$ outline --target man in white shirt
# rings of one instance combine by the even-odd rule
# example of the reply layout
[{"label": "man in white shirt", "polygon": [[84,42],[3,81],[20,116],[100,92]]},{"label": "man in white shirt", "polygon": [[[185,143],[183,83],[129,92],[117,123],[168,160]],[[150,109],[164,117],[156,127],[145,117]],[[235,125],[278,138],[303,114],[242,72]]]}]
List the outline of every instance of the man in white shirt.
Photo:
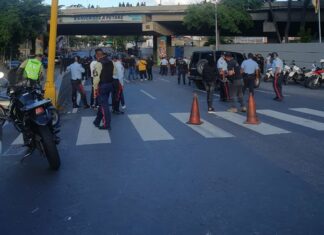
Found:
[{"label": "man in white shirt", "polygon": [[95,65],[98,63],[96,59],[94,60],[90,63],[91,82],[92,86],[92,88],[90,102],[90,106],[94,108],[98,107],[98,99],[96,98],[94,98],[94,94],[93,81],[94,74],[93,74],[95,69]]},{"label": "man in white shirt", "polygon": [[160,66],[161,64],[161,73],[162,77],[163,75],[167,76],[168,71],[166,70],[168,70],[167,65],[168,67],[168,60],[164,57],[161,61]]},{"label": "man in white shirt", "polygon": [[114,96],[113,103],[113,113],[120,114],[124,113],[123,112],[119,110],[120,103],[122,103],[123,108],[126,108],[123,106],[125,106],[123,93],[124,77],[124,68],[121,61],[118,56],[119,55],[114,55],[113,58],[114,69],[113,76],[114,91],[113,98]]},{"label": "man in white shirt", "polygon": [[259,80],[259,66],[253,59],[253,54],[251,53],[248,54],[248,59],[244,60],[242,63],[241,68],[241,72],[243,75],[244,86],[243,89],[243,95],[245,92],[246,88],[248,88],[250,93],[253,95],[254,95],[254,91],[255,81],[258,77]]},{"label": "man in white shirt", "polygon": [[170,69],[171,76],[175,75],[176,71],[176,59],[173,57],[172,57],[169,59]]},{"label": "man in white shirt", "polygon": [[81,96],[81,99],[83,103],[84,108],[86,109],[90,107],[87,102],[87,99],[85,91],[83,86],[81,82],[82,77],[82,73],[86,72],[85,71],[85,70],[79,62],[79,58],[80,59],[77,55],[75,58],[75,62],[74,63],[67,67],[67,71],[70,71],[71,73],[72,96],[73,109],[74,108],[79,108],[79,106],[77,103],[77,92],[79,92]]},{"label": "man in white shirt", "polygon": [[230,100],[229,89],[229,85],[226,77],[227,71],[227,63],[225,59],[225,52],[222,52],[220,57],[217,62],[217,67],[219,76],[220,84],[220,100],[225,102]]}]

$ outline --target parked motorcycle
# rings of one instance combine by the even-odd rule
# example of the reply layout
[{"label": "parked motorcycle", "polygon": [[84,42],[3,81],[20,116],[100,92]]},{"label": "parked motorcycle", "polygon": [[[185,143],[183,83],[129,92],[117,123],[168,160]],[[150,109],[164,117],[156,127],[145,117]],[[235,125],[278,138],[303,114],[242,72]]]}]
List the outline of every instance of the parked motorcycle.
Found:
[{"label": "parked motorcycle", "polygon": [[311,88],[312,89],[316,89],[320,87],[324,82],[324,59],[322,59],[321,61],[320,59],[321,67],[323,68],[317,67],[314,63],[312,71],[309,72],[305,74],[306,79],[305,80],[305,87]]},{"label": "parked motorcycle", "polygon": [[264,82],[269,82],[273,80],[274,78],[274,74],[272,70],[272,68],[268,68],[270,69],[267,69],[266,73],[263,78]]},{"label": "parked motorcycle", "polygon": [[289,75],[291,71],[291,67],[289,66],[284,62],[283,73],[282,71],[283,77],[283,81],[284,85],[287,85],[289,82]]},{"label": "parked motorcycle", "polygon": [[60,157],[57,149],[60,139],[57,135],[60,131],[58,125],[53,125],[53,110],[55,109],[52,105],[50,99],[44,99],[40,90],[33,87],[28,86],[27,81],[25,83],[18,86],[7,88],[7,96],[1,96],[2,100],[0,104],[0,127],[7,121],[11,122],[17,130],[23,134],[25,144],[28,148],[28,151],[22,160],[23,160],[29,156],[37,149],[41,152],[43,156],[47,158],[50,166],[53,170],[58,170],[60,166]]},{"label": "parked motorcycle", "polygon": [[292,81],[294,81],[296,83],[300,83],[304,81],[305,79],[305,71],[304,73],[305,68],[301,68],[296,65],[294,61],[293,60],[291,70],[287,78],[287,84]]}]

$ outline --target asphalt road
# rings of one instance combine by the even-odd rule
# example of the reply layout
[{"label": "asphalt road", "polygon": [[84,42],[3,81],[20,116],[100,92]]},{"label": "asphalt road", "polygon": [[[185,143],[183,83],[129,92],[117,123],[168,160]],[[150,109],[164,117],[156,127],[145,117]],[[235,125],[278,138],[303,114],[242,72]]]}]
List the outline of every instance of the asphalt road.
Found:
[{"label": "asphalt road", "polygon": [[272,100],[274,96],[270,84],[262,84],[255,96],[261,125],[256,127],[242,124],[245,114],[233,115],[227,112],[228,104],[219,102],[216,94],[214,104],[217,114],[207,114],[205,93],[198,91],[201,116],[204,121],[202,126],[192,127],[185,124],[190,112],[194,86],[177,85],[175,77],[159,77],[156,73],[153,81],[126,83],[125,96],[127,108],[125,115],[113,115],[111,132],[96,130],[91,124],[95,114],[93,110],[71,110],[62,116],[61,143],[59,147],[63,167],[56,173],[48,169],[47,162],[36,153],[22,164],[19,162],[23,152],[18,134],[8,123],[3,130],[3,147],[0,159],[0,234],[110,234],[114,235],[179,234],[222,234],[317,235],[324,234],[324,89],[314,91],[295,85],[284,86],[285,102],[279,103]]}]

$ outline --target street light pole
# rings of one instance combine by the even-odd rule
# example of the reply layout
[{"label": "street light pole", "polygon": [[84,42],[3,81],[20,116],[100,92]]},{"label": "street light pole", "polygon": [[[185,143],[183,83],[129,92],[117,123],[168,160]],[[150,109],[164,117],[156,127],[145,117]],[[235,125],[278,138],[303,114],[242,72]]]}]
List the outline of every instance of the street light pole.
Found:
[{"label": "street light pole", "polygon": [[58,4],[58,0],[52,0],[51,7],[50,29],[48,52],[48,63],[47,76],[45,86],[45,97],[51,99],[52,102],[55,107],[57,104],[56,99],[55,76],[55,60],[56,48],[57,26]]},{"label": "street light pole", "polygon": [[219,49],[218,34],[218,26],[217,11],[217,0],[215,0],[215,48],[217,52]]}]

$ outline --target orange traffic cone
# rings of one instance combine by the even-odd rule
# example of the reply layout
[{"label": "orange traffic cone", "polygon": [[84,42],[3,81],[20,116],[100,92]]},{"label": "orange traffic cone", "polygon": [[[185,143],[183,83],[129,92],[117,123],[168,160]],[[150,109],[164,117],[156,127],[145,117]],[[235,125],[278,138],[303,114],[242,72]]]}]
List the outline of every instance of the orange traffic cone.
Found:
[{"label": "orange traffic cone", "polygon": [[188,122],[187,123],[187,124],[196,125],[201,125],[203,123],[200,119],[200,115],[198,103],[198,99],[197,94],[194,94],[194,95],[191,111],[190,117]]},{"label": "orange traffic cone", "polygon": [[257,116],[256,111],[256,106],[254,98],[254,97],[251,92],[249,95],[248,103],[247,116],[247,121],[246,119],[245,124],[252,124],[256,125],[260,124],[260,122]]}]

